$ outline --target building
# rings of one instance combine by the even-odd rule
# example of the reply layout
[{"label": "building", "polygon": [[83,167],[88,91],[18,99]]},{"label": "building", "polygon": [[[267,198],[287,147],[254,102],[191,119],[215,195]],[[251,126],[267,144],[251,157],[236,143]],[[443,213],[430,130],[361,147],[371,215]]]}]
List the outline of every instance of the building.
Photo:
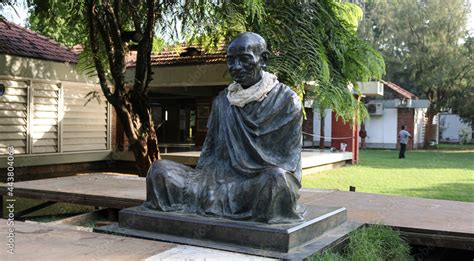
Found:
[{"label": "building", "polygon": [[461,143],[470,142],[473,138],[473,126],[471,126],[467,123],[463,122],[458,115],[453,113],[447,112],[443,112],[436,115],[439,119],[439,141],[446,143]]},{"label": "building", "polygon": [[[227,71],[226,54],[223,46],[215,50],[208,52],[198,47],[190,47],[182,46],[175,49],[168,50],[156,55],[152,55],[152,62],[153,78],[149,85],[149,94],[152,105],[152,111],[158,136],[160,150],[163,154],[161,158],[177,161],[184,164],[195,165],[199,157],[199,153],[207,132],[207,123],[214,97],[221,91],[225,89],[232,80]],[[334,153],[306,150],[302,152],[303,163],[302,161],[303,173],[310,173],[325,168],[343,165],[351,161],[351,153]],[[127,138],[120,134],[120,126],[118,126],[117,138],[116,142],[118,150],[113,153],[113,159],[121,161],[133,161],[133,156],[128,150]],[[130,84],[133,80],[134,70],[134,55],[130,56],[126,79]],[[308,125],[313,120],[310,118],[304,122],[303,130],[312,132],[312,128],[308,129]],[[306,108],[307,115],[313,112],[311,108]],[[190,151],[185,153],[181,151]]]},{"label": "building", "polygon": [[[5,64],[0,69],[0,167],[7,167],[9,148],[14,148],[15,180],[40,178],[109,169],[111,165],[120,164],[132,172],[130,161],[134,156],[128,152],[127,139],[109,104],[105,100],[97,83],[97,79],[88,77],[80,72],[77,67],[77,49],[68,49],[45,37],[4,20],[0,20],[0,63]],[[152,104],[152,111],[157,130],[161,152],[167,152],[189,150],[199,151],[207,132],[206,128],[213,98],[231,82],[227,69],[224,48],[208,53],[196,47],[184,47],[179,50],[171,50],[152,57],[153,80],[150,84],[150,97]],[[127,70],[127,80],[133,79],[133,55]],[[87,94],[96,93],[102,102],[93,99],[88,102]],[[347,155],[339,157],[337,161],[345,162]],[[309,167],[315,165],[310,162]]]},{"label": "building", "polygon": [[[77,54],[52,40],[0,18],[0,79],[0,118],[0,168],[6,167],[7,161],[8,147],[13,145],[15,154],[15,166],[18,170],[17,175],[22,173],[61,172],[80,169],[90,166],[90,162],[101,161],[109,159],[111,150],[111,112],[110,107],[103,98],[101,103],[94,99],[86,105],[86,95],[91,92],[96,92],[100,95],[101,91],[94,78],[90,78],[79,72],[76,64],[77,60]],[[20,167],[29,167],[29,171],[21,172]]]},{"label": "building", "polygon": [[[366,132],[365,147],[370,148],[376,148],[395,149],[399,147],[398,134],[402,125],[406,125],[408,130],[413,136],[406,148],[411,149],[421,148],[423,145],[425,118],[425,113],[429,105],[429,100],[419,99],[416,95],[391,82],[383,81],[364,83],[361,86],[361,91],[366,97],[364,98],[369,114],[369,118],[364,120],[364,124],[359,126],[360,130]],[[350,131],[351,128],[345,123],[336,119],[335,114],[329,109],[325,109],[325,145],[334,147],[340,150],[340,143],[344,143],[348,144],[348,150],[352,151],[350,143],[355,137],[354,131]],[[315,137],[314,135],[313,144],[319,144],[320,126],[321,126],[319,114],[316,110],[314,114],[313,126]]]},{"label": "building", "polygon": [[409,131],[413,137],[407,145],[407,149],[415,149],[423,147],[424,138],[425,114],[429,105],[429,100],[420,99],[412,93],[393,83],[383,81],[384,91],[383,98],[377,98],[368,101],[367,106],[369,112],[370,118],[365,121],[365,128],[367,133],[366,144],[367,148],[383,148],[394,149],[399,147],[399,139],[398,134],[401,129],[401,126],[405,125],[407,131]]},{"label": "building", "polygon": [[[152,112],[157,132],[160,147],[162,152],[189,150],[199,150],[204,141],[207,130],[207,121],[211,108],[213,98],[231,82],[230,76],[228,75],[224,49],[222,48],[215,52],[205,53],[202,49],[195,47],[184,47],[175,49],[166,50],[156,55],[152,55],[153,80],[149,83],[149,95],[152,105]],[[132,56],[127,72],[127,80],[132,81],[134,73],[134,61]],[[117,144],[124,144],[118,148],[126,150],[127,142],[125,137],[118,135]]]}]

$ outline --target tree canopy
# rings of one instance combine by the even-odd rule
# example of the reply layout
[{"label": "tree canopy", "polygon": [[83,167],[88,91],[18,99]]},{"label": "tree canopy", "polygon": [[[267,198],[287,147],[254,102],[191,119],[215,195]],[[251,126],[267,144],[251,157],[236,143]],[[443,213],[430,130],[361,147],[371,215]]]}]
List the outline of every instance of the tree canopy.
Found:
[{"label": "tree canopy", "polygon": [[[279,1],[245,0],[243,1],[226,1],[211,15],[213,19],[204,19],[210,22],[207,26],[202,27],[200,35],[213,36],[228,41],[239,32],[246,31],[252,31],[261,34],[267,41],[270,50],[272,54],[269,64],[269,70],[277,74],[280,79],[294,88],[298,93],[303,94],[306,90],[308,95],[314,97],[319,107],[331,108],[345,120],[351,120],[356,110],[366,111],[364,106],[358,107],[353,95],[348,90],[348,85],[352,84],[357,87],[357,82],[381,78],[385,71],[383,57],[367,43],[359,38],[356,33],[356,28],[362,17],[362,10],[356,5],[349,3],[341,3],[332,0],[312,1]],[[306,83],[312,83],[309,88],[304,88]]]},{"label": "tree canopy", "polygon": [[[216,44],[228,41],[237,34],[244,31],[252,31],[262,34],[267,41],[273,55],[269,65],[269,70],[274,72],[302,95],[305,82],[314,82],[316,87],[309,90],[308,95],[317,97],[317,102],[335,111],[346,120],[350,120],[355,110],[355,101],[347,88],[347,84],[372,79],[380,79],[384,72],[384,64],[381,55],[365,42],[359,39],[355,33],[358,23],[362,17],[362,10],[354,4],[337,2],[333,0],[315,1],[283,1],[242,0],[238,1],[163,1],[169,3],[161,11],[158,22],[153,30],[163,38],[171,38],[178,27],[181,34],[185,35],[187,40]],[[33,1],[30,23],[32,29],[49,36],[68,46],[87,41],[85,22],[81,1]],[[128,28],[134,26],[125,24]]]},{"label": "tree canopy", "polygon": [[359,34],[374,45],[382,54],[385,60],[387,68],[387,79],[396,83],[420,96],[429,100],[432,104],[428,107],[425,143],[428,143],[431,138],[431,125],[434,115],[441,111],[456,107],[460,101],[459,96],[472,100],[472,95],[457,96],[459,99],[454,99],[456,93],[463,93],[472,86],[474,70],[473,41],[467,30],[466,23],[469,10],[468,2],[463,0],[453,0],[449,1],[437,0],[395,0],[391,1],[383,0],[370,0],[366,2],[366,16],[359,30]]},{"label": "tree canopy", "polygon": [[[69,46],[80,43],[86,47],[82,61],[87,64],[85,68],[92,69],[96,72],[105,97],[114,106],[140,166],[140,173],[144,174],[153,160],[159,158],[156,136],[150,114],[148,94],[148,84],[152,79],[150,58],[154,35],[167,40],[178,31],[190,42],[196,41],[214,45],[227,42],[239,32],[252,31],[259,33],[267,40],[269,48],[273,55],[269,63],[269,70],[277,74],[281,80],[291,86],[303,96],[306,82],[314,82],[307,94],[315,97],[317,102],[332,109],[346,120],[352,120],[355,110],[366,111],[354,98],[347,86],[352,83],[357,88],[357,81],[379,79],[385,71],[382,56],[368,44],[357,37],[356,28],[362,16],[360,8],[355,5],[331,0],[307,1],[277,1],[255,0],[221,1],[195,0],[158,0],[137,1],[133,0],[35,1],[28,1],[31,7],[30,24],[31,28]],[[137,55],[134,80],[131,84],[124,82],[125,56],[131,44],[136,45]]]}]

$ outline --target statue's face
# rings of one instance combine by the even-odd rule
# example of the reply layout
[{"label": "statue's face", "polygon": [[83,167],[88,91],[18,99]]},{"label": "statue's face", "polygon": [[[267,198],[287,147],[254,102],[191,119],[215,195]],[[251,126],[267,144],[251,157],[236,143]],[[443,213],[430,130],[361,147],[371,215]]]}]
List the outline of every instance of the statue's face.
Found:
[{"label": "statue's face", "polygon": [[238,41],[233,41],[229,46],[227,52],[227,63],[230,75],[232,76],[233,80],[241,85],[245,88],[251,86],[261,80],[262,74],[262,70],[265,65],[266,60],[262,56],[256,43],[254,43],[244,40],[240,42],[240,38]]}]

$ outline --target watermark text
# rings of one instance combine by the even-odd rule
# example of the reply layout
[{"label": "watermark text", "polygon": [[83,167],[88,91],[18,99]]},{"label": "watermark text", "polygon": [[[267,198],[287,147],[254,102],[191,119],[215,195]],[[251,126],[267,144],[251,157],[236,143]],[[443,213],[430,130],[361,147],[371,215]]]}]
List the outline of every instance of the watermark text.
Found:
[{"label": "watermark text", "polygon": [[14,164],[15,158],[15,150],[13,146],[8,146],[7,167],[7,181],[6,179],[7,191],[5,202],[6,206],[7,224],[8,229],[7,230],[7,252],[10,254],[15,254],[15,203],[14,192],[15,172],[15,168]]}]

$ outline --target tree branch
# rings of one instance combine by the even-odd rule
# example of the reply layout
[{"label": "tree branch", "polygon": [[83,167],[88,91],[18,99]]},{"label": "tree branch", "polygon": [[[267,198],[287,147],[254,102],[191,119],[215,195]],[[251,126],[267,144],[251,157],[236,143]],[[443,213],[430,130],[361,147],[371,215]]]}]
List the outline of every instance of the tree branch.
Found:
[{"label": "tree branch", "polygon": [[113,56],[114,66],[110,68],[115,85],[116,89],[116,95],[121,98],[123,89],[124,89],[125,81],[124,77],[126,69],[125,62],[125,53],[124,44],[121,37],[121,29],[119,21],[118,14],[120,11],[120,6],[116,6],[121,3],[116,1],[114,7],[119,9],[115,11],[110,4],[106,4],[105,9],[104,7],[106,21],[108,26],[108,35],[112,41],[113,49]]},{"label": "tree branch", "polygon": [[129,140],[130,144],[132,144],[136,143],[138,139],[138,135],[136,131],[134,131],[134,127],[135,125],[133,122],[132,117],[126,107],[122,104],[121,104],[114,108],[116,108],[117,115],[119,116],[123,123],[128,123],[126,124],[122,124],[122,125],[127,136]]},{"label": "tree branch", "polygon": [[463,79],[467,73],[472,72],[470,71],[474,70],[474,64],[470,63],[467,63],[456,75],[449,80],[450,81],[452,82],[457,81],[460,79]]},{"label": "tree branch", "polygon": [[143,31],[141,27],[140,21],[140,17],[138,14],[138,7],[132,2],[134,1],[128,1],[128,4],[130,8],[132,13],[131,16],[134,26],[136,32],[140,33],[138,34],[143,34]]},{"label": "tree branch", "polygon": [[96,26],[98,29],[103,41],[107,53],[107,57],[109,62],[109,66],[110,68],[114,68],[115,64],[114,60],[114,56],[112,42],[108,33],[108,29],[105,23],[97,16],[96,19]]},{"label": "tree branch", "polygon": [[96,27],[97,26],[96,21],[96,16],[97,14],[95,8],[96,4],[96,0],[88,0],[86,3],[86,11],[88,19],[89,27],[89,36],[90,44],[93,55],[94,64],[95,64],[98,75],[100,85],[104,95],[109,103],[113,105],[118,104],[118,100],[113,96],[107,82],[105,70],[99,56],[99,50]]},{"label": "tree branch", "polygon": [[138,45],[136,66],[135,75],[134,87],[134,91],[138,93],[145,93],[147,84],[151,80],[150,76],[151,70],[151,63],[150,59],[152,47],[152,43],[153,31],[155,21],[154,4],[154,0],[147,0],[147,13],[145,26],[143,36],[141,40]]},{"label": "tree branch", "polygon": [[[115,12],[116,12],[120,13],[122,5],[122,1],[120,0],[114,0],[113,9],[114,7]],[[117,23],[120,29],[121,27],[122,29],[122,25],[121,21],[122,22],[119,15],[118,17],[117,15]]]}]

